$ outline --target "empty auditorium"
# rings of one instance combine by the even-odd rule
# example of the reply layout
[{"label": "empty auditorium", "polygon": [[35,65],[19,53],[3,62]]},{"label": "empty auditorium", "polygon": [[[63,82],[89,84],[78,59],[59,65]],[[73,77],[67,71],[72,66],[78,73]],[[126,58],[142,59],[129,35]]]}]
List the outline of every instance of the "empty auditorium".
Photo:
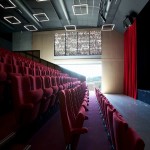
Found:
[{"label": "empty auditorium", "polygon": [[150,43],[149,39],[150,31],[150,0],[44,0],[0,0],[0,150],[150,150],[150,73],[149,69],[150,63]]}]

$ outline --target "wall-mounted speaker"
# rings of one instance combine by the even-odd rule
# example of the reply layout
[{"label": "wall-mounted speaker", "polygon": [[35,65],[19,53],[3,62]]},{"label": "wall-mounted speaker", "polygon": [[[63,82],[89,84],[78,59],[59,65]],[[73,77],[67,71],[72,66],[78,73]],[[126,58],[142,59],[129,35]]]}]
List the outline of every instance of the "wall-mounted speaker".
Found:
[{"label": "wall-mounted speaker", "polygon": [[135,11],[131,11],[129,15],[127,15],[123,22],[124,29],[125,28],[126,28],[130,26],[131,26],[134,21],[134,20],[137,16],[137,13]]},{"label": "wall-mounted speaker", "polygon": [[133,18],[130,16],[128,16],[124,19],[123,24],[124,28],[126,28],[132,25],[133,21]]}]

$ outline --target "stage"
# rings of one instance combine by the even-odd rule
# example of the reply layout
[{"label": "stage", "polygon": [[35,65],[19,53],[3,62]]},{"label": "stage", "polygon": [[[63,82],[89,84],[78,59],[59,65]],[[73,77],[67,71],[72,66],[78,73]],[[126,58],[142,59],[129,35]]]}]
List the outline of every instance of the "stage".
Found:
[{"label": "stage", "polygon": [[127,122],[128,123],[130,127],[134,128],[144,141],[145,143],[145,150],[150,150],[150,105],[143,102],[139,100],[136,100],[130,97],[125,95],[113,94],[104,94],[113,106],[117,109]]}]

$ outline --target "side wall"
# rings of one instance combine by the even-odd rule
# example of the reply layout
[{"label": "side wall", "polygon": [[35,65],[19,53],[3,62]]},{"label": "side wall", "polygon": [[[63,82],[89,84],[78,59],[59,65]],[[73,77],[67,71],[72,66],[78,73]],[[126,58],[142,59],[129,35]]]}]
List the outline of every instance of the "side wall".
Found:
[{"label": "side wall", "polygon": [[10,50],[12,50],[12,34],[10,33],[0,33],[0,48],[4,48]]},{"label": "side wall", "polygon": [[16,32],[14,33],[13,34],[13,51],[19,51],[28,50],[32,50],[32,32]]},{"label": "side wall", "polygon": [[104,93],[123,93],[123,82],[124,64],[124,53],[123,34],[113,31],[114,32],[103,32],[102,43],[102,49],[103,53],[102,56],[102,89]]}]

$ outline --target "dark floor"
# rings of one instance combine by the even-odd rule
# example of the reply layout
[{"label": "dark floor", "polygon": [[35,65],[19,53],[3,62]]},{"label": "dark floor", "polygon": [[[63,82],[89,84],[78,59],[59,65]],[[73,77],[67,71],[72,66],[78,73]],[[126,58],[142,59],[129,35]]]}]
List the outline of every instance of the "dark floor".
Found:
[{"label": "dark floor", "polygon": [[96,99],[95,92],[91,91],[90,90],[90,95],[89,110],[87,113],[87,114],[89,118],[86,122],[85,120],[84,126],[86,126],[89,130],[87,134],[81,135],[78,146],[78,150],[110,150],[111,148],[111,146],[108,140],[107,134],[104,127],[102,120],[102,118],[100,116],[99,110],[99,106]]},{"label": "dark floor", "polygon": [[60,113],[59,111],[57,112],[56,112],[44,126],[29,140],[29,144],[31,145],[31,149],[34,150],[65,150],[65,145],[63,133],[61,122]]},{"label": "dark floor", "polygon": [[[90,110],[86,112],[86,114],[89,119],[85,121],[83,126],[87,127],[89,132],[82,135],[81,135],[78,143],[77,150],[111,150],[111,146],[109,141],[108,140],[107,134],[104,127],[102,119],[100,116],[98,103],[96,99],[95,92],[93,91],[90,92],[89,104],[88,109]],[[25,144],[27,144],[31,145],[31,150],[65,150],[65,144],[64,139],[62,126],[61,122],[60,113],[58,110],[57,112],[53,114],[47,122],[37,131],[31,136],[29,138],[26,142]],[[12,149],[15,150],[15,148]]]}]

